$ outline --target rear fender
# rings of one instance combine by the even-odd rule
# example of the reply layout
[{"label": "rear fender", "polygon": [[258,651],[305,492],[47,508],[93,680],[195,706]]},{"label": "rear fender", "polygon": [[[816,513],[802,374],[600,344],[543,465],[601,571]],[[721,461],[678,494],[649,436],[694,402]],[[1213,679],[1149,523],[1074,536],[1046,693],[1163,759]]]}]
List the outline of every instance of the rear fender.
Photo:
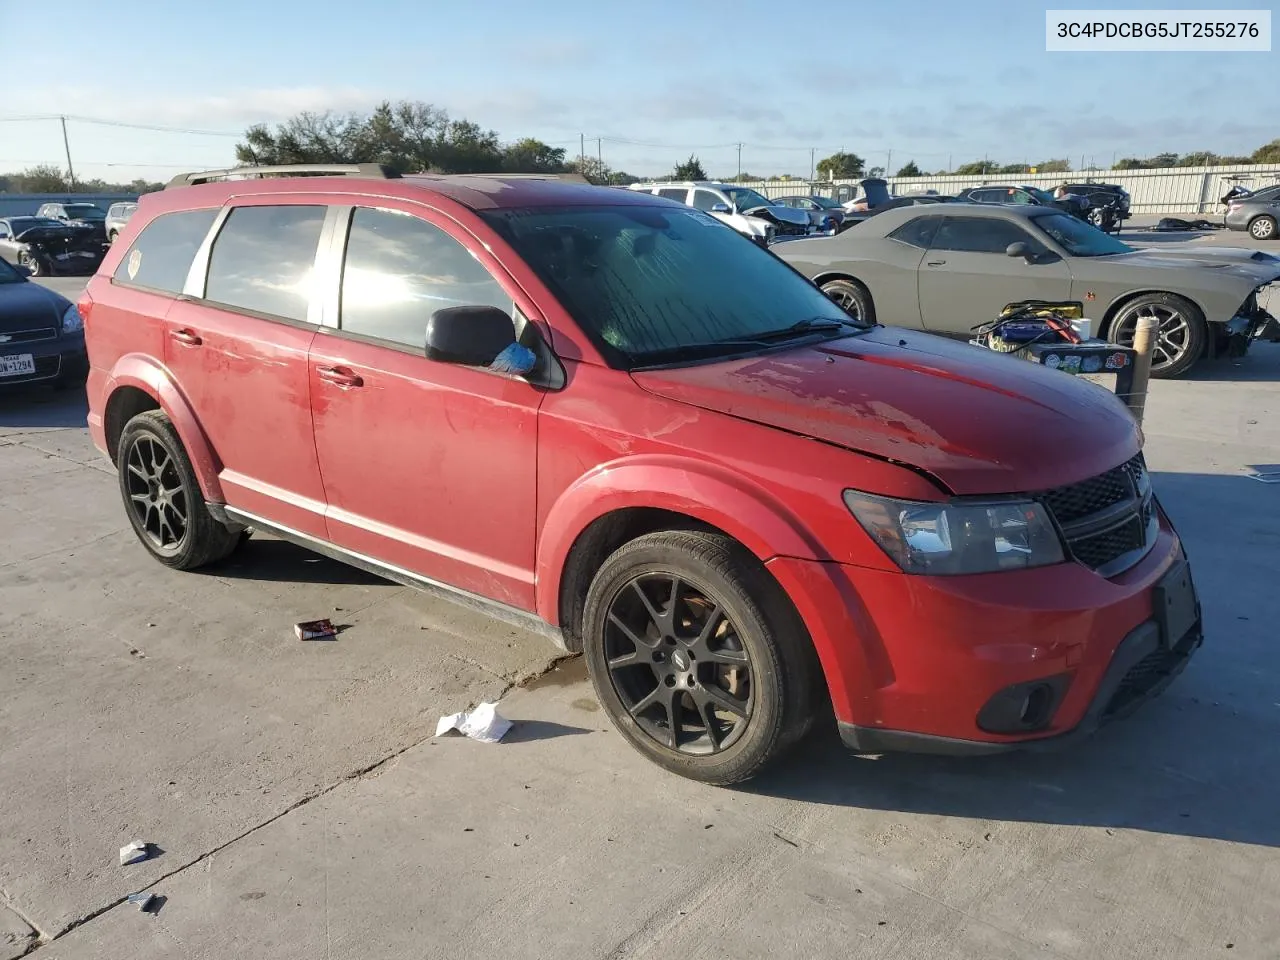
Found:
[{"label": "rear fender", "polygon": [[566,563],[577,538],[594,521],[614,511],[632,508],[654,508],[674,512],[714,527],[735,538],[763,562],[778,555],[817,559],[822,554],[818,543],[786,508],[768,493],[723,468],[670,456],[648,456],[600,465],[569,487],[552,506],[542,527],[537,550],[535,600],[537,613],[548,622],[558,625],[560,617],[560,586]]},{"label": "rear fender", "polygon": [[150,395],[169,418],[182,441],[205,500],[216,503],[225,502],[218,477],[221,467],[209,441],[191,407],[167,369],[150,357],[140,354],[125,354],[116,364],[103,394],[108,400],[103,410],[109,410],[112,396],[122,387],[134,387]]}]

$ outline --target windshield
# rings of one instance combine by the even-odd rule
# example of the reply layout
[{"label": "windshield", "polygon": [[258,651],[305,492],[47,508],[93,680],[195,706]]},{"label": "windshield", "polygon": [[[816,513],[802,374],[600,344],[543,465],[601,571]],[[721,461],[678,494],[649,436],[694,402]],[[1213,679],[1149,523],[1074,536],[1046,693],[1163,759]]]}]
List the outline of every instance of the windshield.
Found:
[{"label": "windshield", "polygon": [[838,209],[842,206],[833,199],[816,195],[809,198],[819,206],[828,209]]},{"label": "windshield", "polygon": [[72,219],[95,220],[101,220],[105,219],[105,213],[94,205],[66,205],[64,208],[68,217]]},{"label": "windshield", "polygon": [[1044,205],[1051,205],[1054,201],[1054,197],[1050,192],[1034,187],[1025,187],[1024,189]]},{"label": "windshield", "polygon": [[733,203],[737,210],[746,210],[758,207],[771,205],[771,201],[756,191],[747,188],[729,187],[723,190]]},{"label": "windshield", "polygon": [[1134,252],[1134,248],[1097,229],[1080,219],[1063,213],[1055,213],[1031,219],[1034,224],[1064,248],[1073,256],[1092,257],[1113,255]]},{"label": "windshield", "polygon": [[24,278],[17,271],[4,260],[0,257],[0,284],[23,282]]},{"label": "windshield", "polygon": [[814,286],[773,255],[702,211],[628,205],[590,208],[503,210],[483,214],[486,220],[507,239],[615,367],[630,368],[646,364],[688,362],[732,356],[807,337],[847,335],[855,330],[850,317]]}]

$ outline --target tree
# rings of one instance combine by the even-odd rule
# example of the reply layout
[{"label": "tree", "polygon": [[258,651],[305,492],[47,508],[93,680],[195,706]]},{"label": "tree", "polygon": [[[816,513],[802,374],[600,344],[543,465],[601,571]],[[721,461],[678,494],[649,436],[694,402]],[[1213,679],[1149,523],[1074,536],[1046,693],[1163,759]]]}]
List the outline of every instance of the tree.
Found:
[{"label": "tree", "polygon": [[885,168],[882,166],[876,166],[869,169],[867,172],[870,178],[880,178],[884,176],[885,172]]},{"label": "tree", "polygon": [[1280,163],[1280,139],[1276,139],[1258,148],[1250,157],[1250,161],[1255,164],[1272,163]]},{"label": "tree", "polygon": [[1068,159],[1063,158],[1061,159],[1054,159],[1044,160],[1036,164],[1037,172],[1048,173],[1064,173],[1072,171]]},{"label": "tree", "polygon": [[1216,154],[1209,151],[1200,151],[1182,155],[1177,162],[1177,166],[1193,167],[1212,166],[1217,165],[1221,162],[1221,158]]},{"label": "tree", "polygon": [[828,180],[845,179],[854,179],[862,177],[864,173],[864,159],[852,153],[841,151],[819,161],[816,166],[817,173],[821,177]]},{"label": "tree", "polygon": [[1114,169],[1124,170],[1141,169],[1146,166],[1146,161],[1136,158],[1122,158],[1115,164]]},{"label": "tree", "polygon": [[914,161],[914,160],[909,161],[898,170],[895,177],[919,177],[923,175],[921,171]]},{"label": "tree", "polygon": [[554,173],[564,171],[565,148],[554,148],[534,138],[524,138],[502,148],[502,170],[506,172],[529,173]]},{"label": "tree", "polygon": [[596,158],[588,156],[583,158],[576,158],[565,165],[565,172],[582,174],[591,184],[600,185],[620,186],[636,182],[642,179],[623,171],[616,171],[601,162]]},{"label": "tree", "polygon": [[675,166],[673,173],[673,179],[677,181],[694,180],[704,180],[708,179],[705,171],[697,157],[691,154],[687,161]]},{"label": "tree", "polygon": [[978,175],[982,175],[994,171],[995,167],[991,162],[984,160],[980,160],[963,164],[956,168],[954,172],[957,175],[973,176]]},{"label": "tree", "polygon": [[25,169],[13,179],[18,192],[27,193],[49,193],[66,192],[69,188],[68,182],[59,168],[50,164],[41,164]]},{"label": "tree", "polygon": [[1025,174],[1030,172],[1029,166],[1025,164],[1015,163],[1013,164],[1006,164],[999,167],[997,172],[1003,174]]},{"label": "tree", "polygon": [[1145,164],[1149,167],[1169,167],[1176,166],[1178,162],[1178,155],[1175,153],[1161,153],[1147,160]]}]

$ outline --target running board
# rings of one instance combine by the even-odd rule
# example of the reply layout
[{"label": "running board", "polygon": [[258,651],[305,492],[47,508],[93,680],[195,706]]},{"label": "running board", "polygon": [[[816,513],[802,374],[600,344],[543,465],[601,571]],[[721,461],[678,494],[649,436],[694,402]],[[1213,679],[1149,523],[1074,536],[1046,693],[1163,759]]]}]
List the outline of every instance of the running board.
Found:
[{"label": "running board", "polygon": [[514,627],[535,633],[550,641],[564,652],[571,652],[561,629],[548,623],[535,614],[411,572],[267,520],[229,506],[209,504],[210,513],[221,522],[242,525],[266,532],[314,552],[400,584],[420,590],[440,599],[449,601]]}]

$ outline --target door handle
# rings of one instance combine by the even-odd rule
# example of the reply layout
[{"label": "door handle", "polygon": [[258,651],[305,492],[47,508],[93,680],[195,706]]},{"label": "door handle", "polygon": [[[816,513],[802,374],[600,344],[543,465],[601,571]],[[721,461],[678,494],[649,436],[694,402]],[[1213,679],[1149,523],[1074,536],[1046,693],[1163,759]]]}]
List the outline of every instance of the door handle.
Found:
[{"label": "door handle", "polygon": [[185,345],[192,346],[198,346],[202,344],[202,338],[192,330],[188,329],[174,329],[169,332],[170,338]]},{"label": "door handle", "polygon": [[346,388],[359,387],[363,385],[363,379],[359,375],[340,367],[317,367],[317,374],[320,380]]},{"label": "door handle", "polygon": [[928,266],[936,266],[945,265],[946,261],[944,260],[937,260],[933,261],[929,261],[925,264]]}]

